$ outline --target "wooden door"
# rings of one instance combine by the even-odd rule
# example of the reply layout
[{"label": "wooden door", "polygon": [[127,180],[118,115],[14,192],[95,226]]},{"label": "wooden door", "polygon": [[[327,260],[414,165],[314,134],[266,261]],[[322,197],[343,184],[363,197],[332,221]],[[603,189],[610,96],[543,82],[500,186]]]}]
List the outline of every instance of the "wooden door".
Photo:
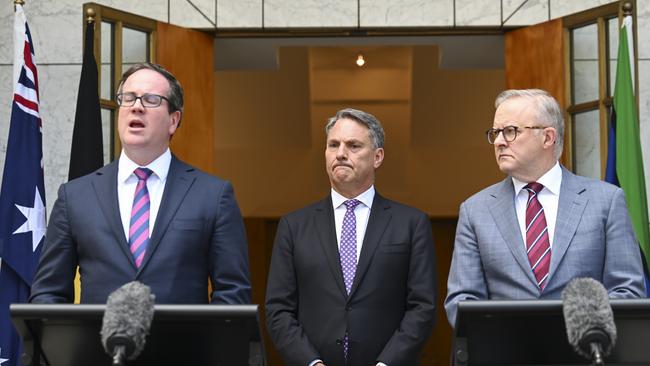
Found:
[{"label": "wooden door", "polygon": [[184,110],[180,127],[176,132],[171,141],[171,149],[176,156],[194,166],[208,172],[214,173],[215,169],[214,164],[214,89],[213,50],[214,38],[212,34],[200,31],[180,27],[158,21],[155,48],[156,62],[174,74],[184,88]]}]

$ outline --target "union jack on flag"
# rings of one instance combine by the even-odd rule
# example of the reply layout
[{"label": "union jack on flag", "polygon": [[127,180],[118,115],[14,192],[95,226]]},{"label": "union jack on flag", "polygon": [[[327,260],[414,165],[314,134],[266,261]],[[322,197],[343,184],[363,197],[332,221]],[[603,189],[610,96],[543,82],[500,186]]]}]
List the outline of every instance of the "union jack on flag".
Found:
[{"label": "union jack on flag", "polygon": [[16,5],[14,27],[14,89],[10,125],[0,197],[0,365],[7,366],[20,365],[20,356],[22,352],[22,343],[11,322],[9,311],[9,304],[27,302],[31,285],[40,254],[41,243],[45,234],[46,220],[42,151],[42,125],[39,111],[38,80],[32,39],[21,4]]}]

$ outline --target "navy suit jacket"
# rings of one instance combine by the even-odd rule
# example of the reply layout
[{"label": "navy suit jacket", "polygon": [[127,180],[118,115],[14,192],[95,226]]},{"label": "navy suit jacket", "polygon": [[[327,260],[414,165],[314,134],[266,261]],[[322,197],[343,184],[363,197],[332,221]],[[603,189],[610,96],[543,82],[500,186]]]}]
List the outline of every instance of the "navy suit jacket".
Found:
[{"label": "navy suit jacket", "polygon": [[327,366],[341,366],[345,364],[342,340],[347,332],[349,341],[348,365],[370,366],[381,360],[388,365],[418,365],[420,350],[431,334],[435,319],[436,281],[434,246],[429,218],[423,212],[384,198],[375,194],[353,284],[349,296],[345,289],[335,231],[335,223],[331,197],[283,217],[277,230],[267,285],[266,306],[268,330],[286,365],[306,366],[315,359],[322,359]]},{"label": "navy suit jacket", "polygon": [[81,277],[81,303],[105,303],[109,294],[123,284],[137,280],[151,287],[156,303],[208,303],[208,277],[212,283],[212,304],[236,304],[251,303],[251,294],[246,237],[242,218],[230,183],[195,169],[173,157],[153,231],[141,266],[137,269],[130,251],[120,217],[117,189],[117,160],[97,171],[64,184],[59,189],[58,198],[53,207],[38,268],[33,283],[30,301],[36,303],[68,303],[74,300],[73,282],[78,265]]}]

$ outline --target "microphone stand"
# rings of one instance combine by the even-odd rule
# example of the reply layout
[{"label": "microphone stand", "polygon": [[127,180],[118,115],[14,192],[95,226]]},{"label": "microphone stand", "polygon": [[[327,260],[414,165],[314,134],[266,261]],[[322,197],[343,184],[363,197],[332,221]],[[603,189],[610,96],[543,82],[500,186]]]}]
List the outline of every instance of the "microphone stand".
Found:
[{"label": "microphone stand", "polygon": [[592,359],[592,366],[603,366],[605,365],[603,360],[601,348],[600,343],[596,342],[591,342],[590,344]]},{"label": "microphone stand", "polygon": [[114,350],[113,353],[113,361],[112,365],[115,366],[124,366],[124,361],[126,349],[124,345],[117,345]]}]

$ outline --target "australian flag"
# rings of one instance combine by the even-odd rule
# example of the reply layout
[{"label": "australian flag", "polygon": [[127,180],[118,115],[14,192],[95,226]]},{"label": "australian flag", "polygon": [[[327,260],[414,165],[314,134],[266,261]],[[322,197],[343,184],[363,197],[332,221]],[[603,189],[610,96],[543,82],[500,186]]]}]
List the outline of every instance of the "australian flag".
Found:
[{"label": "australian flag", "polygon": [[42,148],[42,125],[39,113],[38,80],[32,39],[21,4],[16,6],[14,28],[14,89],[10,125],[0,197],[0,358],[0,365],[7,366],[20,365],[20,356],[22,352],[22,342],[11,322],[9,311],[9,304],[27,302],[33,277],[35,272],[46,227]]}]

